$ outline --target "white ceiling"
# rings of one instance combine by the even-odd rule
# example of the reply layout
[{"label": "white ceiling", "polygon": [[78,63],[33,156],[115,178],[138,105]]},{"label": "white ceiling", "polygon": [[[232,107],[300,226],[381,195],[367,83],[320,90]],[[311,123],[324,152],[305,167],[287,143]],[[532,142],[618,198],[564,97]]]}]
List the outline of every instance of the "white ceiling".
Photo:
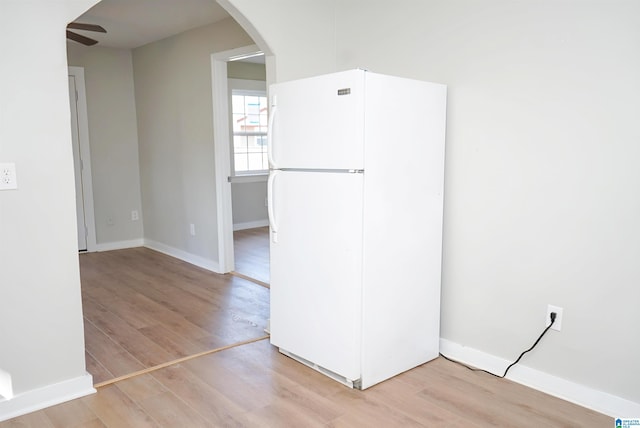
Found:
[{"label": "white ceiling", "polygon": [[71,30],[77,33],[94,39],[99,42],[97,46],[132,49],[185,31],[224,19],[229,16],[226,11],[213,0],[103,0],[74,21],[77,22],[101,25],[107,30],[107,34],[80,30]]}]

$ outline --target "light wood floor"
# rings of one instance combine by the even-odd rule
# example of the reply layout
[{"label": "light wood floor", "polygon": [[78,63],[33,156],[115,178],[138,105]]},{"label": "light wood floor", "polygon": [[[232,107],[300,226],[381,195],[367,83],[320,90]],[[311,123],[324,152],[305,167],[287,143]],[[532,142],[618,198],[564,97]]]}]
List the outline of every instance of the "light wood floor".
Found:
[{"label": "light wood floor", "polygon": [[1,423],[0,427],[204,427],[513,427],[613,427],[613,419],[511,382],[468,370],[440,358],[364,391],[352,390],[278,353],[264,340],[195,359],[104,387],[95,394]]},{"label": "light wood floor", "polygon": [[234,243],[235,271],[241,274],[258,280],[267,284],[270,282],[269,257],[269,231],[268,227],[260,227],[251,229],[236,231],[234,233]]},{"label": "light wood floor", "polygon": [[219,275],[146,248],[135,248],[123,250],[84,254],[80,256],[87,369],[98,383],[180,358],[220,347],[263,336],[269,314],[269,290],[263,287],[232,275]]},{"label": "light wood floor", "polygon": [[[280,354],[265,339],[191,359],[101,387],[96,394],[78,399],[0,423],[0,428],[13,427],[55,428],[60,427],[399,427],[605,427],[613,425],[613,419],[503,379],[471,371],[440,358],[364,391],[352,390]],[[81,255],[82,288],[85,317],[88,370],[97,381],[241,340],[261,337],[268,312],[268,289],[229,275],[217,275],[147,249],[136,249]]]}]

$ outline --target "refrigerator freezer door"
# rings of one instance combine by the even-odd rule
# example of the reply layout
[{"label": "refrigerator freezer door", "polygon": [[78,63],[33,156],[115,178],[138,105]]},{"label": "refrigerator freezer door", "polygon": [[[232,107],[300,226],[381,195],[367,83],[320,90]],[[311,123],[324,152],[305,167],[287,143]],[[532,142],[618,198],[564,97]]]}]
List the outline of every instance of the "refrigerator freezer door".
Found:
[{"label": "refrigerator freezer door", "polygon": [[361,303],[362,297],[361,269],[362,239],[362,204],[363,174],[319,172],[278,171],[272,182],[271,204],[274,220],[278,225],[277,242],[271,241],[271,343],[287,351],[351,380],[360,378]]},{"label": "refrigerator freezer door", "polygon": [[273,168],[318,169],[363,169],[364,79],[366,73],[362,70],[352,70],[344,72],[277,84],[270,86],[271,109],[270,126],[270,160]]}]

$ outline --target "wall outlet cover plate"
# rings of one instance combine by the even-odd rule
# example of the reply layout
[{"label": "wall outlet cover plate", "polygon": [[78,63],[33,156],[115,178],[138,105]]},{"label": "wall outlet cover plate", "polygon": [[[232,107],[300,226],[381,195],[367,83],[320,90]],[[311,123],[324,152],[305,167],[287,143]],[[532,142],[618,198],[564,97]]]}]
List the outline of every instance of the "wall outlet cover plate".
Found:
[{"label": "wall outlet cover plate", "polygon": [[16,170],[15,163],[0,163],[0,190],[10,190],[17,189],[17,183]]}]

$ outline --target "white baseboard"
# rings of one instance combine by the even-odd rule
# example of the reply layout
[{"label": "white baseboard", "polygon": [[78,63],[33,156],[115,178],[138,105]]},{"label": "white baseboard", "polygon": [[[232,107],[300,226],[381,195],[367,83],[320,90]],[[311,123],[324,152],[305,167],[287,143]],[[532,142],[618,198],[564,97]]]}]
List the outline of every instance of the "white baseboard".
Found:
[{"label": "white baseboard", "polygon": [[250,229],[255,228],[268,226],[269,224],[268,218],[263,220],[254,221],[250,222],[236,223],[232,226],[234,231]]},{"label": "white baseboard", "polygon": [[4,398],[7,399],[12,399],[13,395],[12,379],[10,374],[0,369],[0,399]]},{"label": "white baseboard", "polygon": [[[507,378],[513,381],[562,399],[613,417],[635,417],[640,415],[640,404],[632,401],[551,375],[547,373],[518,364],[509,371]],[[486,370],[493,373],[501,375],[508,365],[512,362],[454,342],[440,338],[440,352],[448,357],[468,365]]]},{"label": "white baseboard", "polygon": [[96,251],[100,252],[101,251],[109,251],[130,248],[140,247],[144,245],[144,239],[136,239],[134,240],[120,241],[96,244]]},{"label": "white baseboard", "polygon": [[176,258],[197,266],[211,271],[217,273],[222,273],[219,264],[215,261],[210,260],[167,245],[162,243],[147,239],[144,239],[144,246],[151,249]]},{"label": "white baseboard", "polygon": [[51,385],[17,394],[10,400],[0,400],[0,422],[58,404],[88,395],[95,393],[96,391],[93,386],[93,380],[92,375],[88,374]]}]

